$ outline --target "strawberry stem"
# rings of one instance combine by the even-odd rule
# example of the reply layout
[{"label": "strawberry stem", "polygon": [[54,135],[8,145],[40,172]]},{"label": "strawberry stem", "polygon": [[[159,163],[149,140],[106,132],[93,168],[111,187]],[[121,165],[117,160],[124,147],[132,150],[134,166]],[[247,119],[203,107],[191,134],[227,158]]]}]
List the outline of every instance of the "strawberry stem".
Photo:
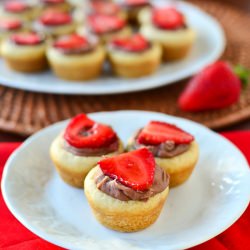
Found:
[{"label": "strawberry stem", "polygon": [[241,81],[243,87],[245,88],[248,84],[249,82],[250,70],[241,65],[235,65],[233,69],[234,73],[238,76]]}]

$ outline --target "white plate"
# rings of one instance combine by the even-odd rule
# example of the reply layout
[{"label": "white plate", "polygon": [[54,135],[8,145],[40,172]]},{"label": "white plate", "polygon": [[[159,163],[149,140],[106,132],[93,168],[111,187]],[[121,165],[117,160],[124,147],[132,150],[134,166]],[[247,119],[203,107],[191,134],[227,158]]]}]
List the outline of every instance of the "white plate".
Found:
[{"label": "white plate", "polygon": [[3,196],[10,210],[20,222],[33,232],[46,240],[63,247],[71,249],[165,249],[182,249],[197,245],[215,236],[223,231],[236,221],[246,208],[250,198],[250,172],[246,160],[239,150],[223,137],[196,123],[187,120],[158,113],[137,111],[120,111],[116,112],[108,112],[94,113],[89,116],[98,121],[112,125],[125,143],[132,133],[152,119],[175,123],[194,134],[200,146],[200,158],[192,176],[185,184],[171,190],[168,199],[160,216],[156,223],[144,231],[133,233],[119,233],[108,229],[99,224],[93,216],[82,190],[76,189],[65,184],[58,176],[49,157],[49,147],[53,139],[65,126],[67,122],[61,122],[44,129],[28,139],[9,159],[4,169],[2,185]]},{"label": "white plate", "polygon": [[197,39],[192,51],[187,58],[179,62],[161,65],[160,69],[152,76],[129,80],[113,76],[109,73],[104,74],[98,79],[84,82],[84,84],[66,81],[59,79],[49,71],[37,74],[24,74],[15,72],[7,68],[2,60],[0,58],[0,82],[6,86],[39,92],[71,94],[109,94],[130,92],[149,89],[169,84],[192,75],[197,72],[205,66],[219,58],[225,47],[225,38],[222,28],[216,20],[196,7],[190,4],[182,2],[178,2],[178,6],[186,15],[191,27],[193,27],[197,32]]}]

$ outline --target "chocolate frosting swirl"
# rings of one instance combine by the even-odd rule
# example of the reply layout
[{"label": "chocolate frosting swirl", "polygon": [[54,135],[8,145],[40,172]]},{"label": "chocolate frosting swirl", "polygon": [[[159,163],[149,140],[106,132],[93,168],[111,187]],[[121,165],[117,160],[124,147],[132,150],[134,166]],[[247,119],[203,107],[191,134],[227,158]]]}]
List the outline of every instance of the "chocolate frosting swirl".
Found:
[{"label": "chocolate frosting swirl", "polygon": [[151,197],[165,190],[169,184],[169,177],[161,167],[157,166],[156,165],[153,183],[152,185],[148,190],[144,191],[136,191],[131,188],[124,185],[120,183],[115,179],[113,179],[105,175],[104,174],[100,168],[96,174],[95,178],[96,184],[98,189],[110,196],[114,198],[118,199],[122,201],[127,201],[131,200],[140,201],[146,201]]},{"label": "chocolate frosting swirl", "polygon": [[181,154],[187,151],[190,147],[190,143],[188,144],[175,144],[175,142],[170,140],[165,142],[158,145],[148,145],[140,144],[137,139],[138,136],[141,130],[140,129],[133,140],[131,148],[134,150],[144,147],[145,147],[150,151],[152,152],[155,157],[166,158],[171,158]]},{"label": "chocolate frosting swirl", "polygon": [[68,49],[62,48],[55,48],[58,50],[62,53],[66,55],[76,55],[85,54],[93,51],[97,46],[97,44],[88,44],[88,46],[76,48],[66,48]]},{"label": "chocolate frosting swirl", "polygon": [[72,146],[65,140],[64,139],[63,147],[65,150],[75,155],[80,156],[86,157],[89,156],[101,156],[117,151],[119,147],[119,141],[117,140],[112,143],[106,147],[104,148],[77,148]]}]

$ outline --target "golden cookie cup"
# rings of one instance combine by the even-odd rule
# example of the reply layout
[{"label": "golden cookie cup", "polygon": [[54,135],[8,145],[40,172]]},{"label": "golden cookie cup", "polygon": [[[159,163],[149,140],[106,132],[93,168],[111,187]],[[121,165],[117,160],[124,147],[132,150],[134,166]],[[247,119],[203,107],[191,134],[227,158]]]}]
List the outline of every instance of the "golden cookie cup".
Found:
[{"label": "golden cookie cup", "polygon": [[190,28],[187,28],[173,31],[169,31],[158,29],[151,25],[143,25],[140,30],[140,33],[146,37],[148,39],[152,41],[158,42],[162,47],[162,57],[163,61],[172,61],[179,60],[185,58],[190,51],[194,43],[196,36],[196,34],[194,30]]},{"label": "golden cookie cup", "polygon": [[0,57],[1,55],[1,48],[4,41],[5,40],[9,38],[12,34],[16,33],[29,31],[29,30],[26,26],[25,28],[23,27],[19,29],[14,31],[6,31],[1,33],[0,36]]},{"label": "golden cookie cup", "polygon": [[45,44],[38,45],[32,46],[24,45],[26,46],[21,46],[12,44],[8,39],[7,39],[2,42],[1,47],[1,54],[7,65],[12,69],[16,71],[27,73],[30,73],[42,71],[46,69],[47,69],[48,65],[45,53],[46,48]]},{"label": "golden cookie cup", "polygon": [[94,50],[83,54],[75,55],[66,55],[62,53],[56,49],[52,47],[48,48],[47,53],[48,60],[51,67],[53,71],[58,77],[66,80],[77,81],[90,80],[95,78],[99,76],[102,70],[103,63],[105,59],[105,52],[102,46],[98,45]]},{"label": "golden cookie cup", "polygon": [[84,179],[88,173],[92,168],[96,166],[97,162],[104,157],[109,157],[123,152],[123,146],[121,141],[119,141],[119,147],[117,151],[101,156],[78,156],[73,154],[69,152],[63,148],[64,140],[61,133],[52,143],[50,149],[50,156],[58,173],[63,180],[63,181],[72,186],[78,188],[83,188]]},{"label": "golden cookie cup", "polygon": [[144,52],[134,53],[127,52],[121,51],[115,49],[111,49],[108,54],[108,57],[113,69],[114,73],[119,76],[127,78],[133,78],[145,76],[153,74],[159,66],[161,62],[161,52],[162,54],[161,48],[158,44],[154,43],[149,49]]},{"label": "golden cookie cup", "polygon": [[98,189],[94,179],[99,167],[94,167],[89,173],[85,179],[84,184],[84,191],[87,199],[91,207],[93,213],[97,220],[104,226],[116,231],[125,232],[134,232],[142,230],[150,226],[156,221],[160,214],[168,195],[169,189],[168,187],[163,191],[151,197],[146,201],[122,201],[114,198],[106,194]]}]

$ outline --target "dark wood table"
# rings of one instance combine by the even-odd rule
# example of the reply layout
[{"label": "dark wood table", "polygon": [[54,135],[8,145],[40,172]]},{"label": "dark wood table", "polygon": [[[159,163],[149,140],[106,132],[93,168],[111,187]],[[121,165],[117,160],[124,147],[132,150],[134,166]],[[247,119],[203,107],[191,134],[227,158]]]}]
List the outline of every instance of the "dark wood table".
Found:
[{"label": "dark wood table", "polygon": [[[225,3],[229,3],[237,7],[238,8],[242,9],[250,14],[250,1],[248,0],[213,0],[215,1],[219,1]],[[3,131],[0,131],[0,142],[13,141],[22,141],[27,138],[14,134],[7,133]],[[250,130],[250,117],[249,119],[243,122],[241,122],[235,125],[223,129],[220,131],[239,130]]]}]

